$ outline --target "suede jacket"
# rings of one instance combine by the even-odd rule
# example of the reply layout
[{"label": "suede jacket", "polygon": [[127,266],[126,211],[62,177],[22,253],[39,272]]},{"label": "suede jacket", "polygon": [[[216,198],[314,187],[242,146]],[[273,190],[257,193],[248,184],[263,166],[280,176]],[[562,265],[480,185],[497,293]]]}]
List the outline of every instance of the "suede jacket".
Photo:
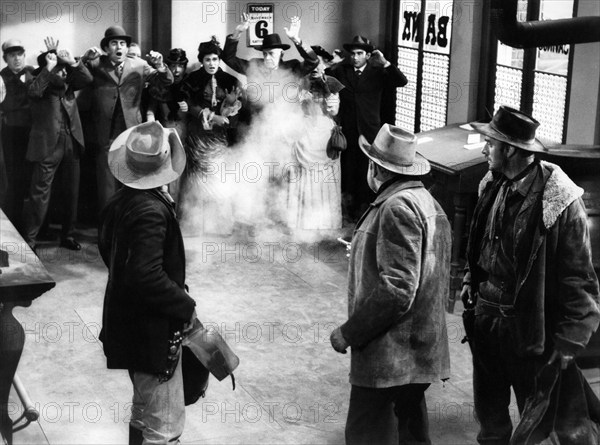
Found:
[{"label": "suede jacket", "polygon": [[416,383],[429,383],[449,377],[450,368],[448,341],[445,318],[445,305],[449,291],[451,247],[451,227],[444,212],[420,181],[396,179],[383,185],[376,198],[359,222],[353,236],[349,270],[348,297],[349,318],[341,327],[342,334],[352,348],[350,384],[363,387],[380,388]]},{"label": "suede jacket", "polygon": [[[592,264],[590,238],[585,207],[581,198],[583,191],[556,165],[542,161],[538,164],[538,174],[516,217],[515,224],[515,255],[516,285],[514,298],[515,316],[511,317],[517,353],[524,356],[537,356],[550,352],[555,348],[565,352],[576,353],[585,347],[600,321],[598,280]],[[464,281],[471,283],[472,291],[476,293],[480,284],[487,279],[486,273],[477,266],[482,238],[485,232],[487,217],[503,180],[488,173],[480,183],[480,197],[474,213],[467,250],[467,268]]]}]

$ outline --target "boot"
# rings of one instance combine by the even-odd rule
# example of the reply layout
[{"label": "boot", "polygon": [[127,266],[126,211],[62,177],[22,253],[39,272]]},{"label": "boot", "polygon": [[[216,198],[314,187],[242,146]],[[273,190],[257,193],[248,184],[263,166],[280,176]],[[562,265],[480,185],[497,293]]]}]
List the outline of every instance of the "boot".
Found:
[{"label": "boot", "polygon": [[142,431],[136,428],[135,428],[130,425],[129,428],[129,445],[142,445],[143,443],[143,435]]}]

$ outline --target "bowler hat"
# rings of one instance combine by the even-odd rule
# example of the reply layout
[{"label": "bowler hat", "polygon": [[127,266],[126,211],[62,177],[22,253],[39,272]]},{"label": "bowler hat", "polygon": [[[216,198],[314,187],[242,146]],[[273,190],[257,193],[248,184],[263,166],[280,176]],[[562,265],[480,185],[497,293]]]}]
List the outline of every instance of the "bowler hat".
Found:
[{"label": "bowler hat", "polygon": [[110,41],[116,39],[121,40],[125,40],[128,46],[129,46],[132,40],[131,36],[127,35],[124,29],[120,26],[114,26],[110,27],[106,29],[104,38],[101,41],[100,46],[103,50],[107,46]]},{"label": "bowler hat", "polygon": [[374,47],[369,39],[363,36],[356,35],[353,39],[351,43],[345,44],[342,46],[348,51],[355,49],[361,49],[369,53],[373,51]]},{"label": "bowler hat", "polygon": [[2,44],[2,49],[3,53],[6,53],[16,51],[23,51],[25,50],[23,45],[21,41],[17,39],[9,39]]},{"label": "bowler hat", "polygon": [[418,176],[426,174],[430,171],[430,163],[423,156],[416,152],[416,147],[417,139],[415,135],[400,128],[386,123],[380,129],[373,143],[369,144],[365,137],[361,135],[359,138],[359,145],[362,150],[372,161],[386,169],[393,172],[405,175]]},{"label": "bowler hat", "polygon": [[283,44],[280,37],[276,32],[272,34],[268,34],[263,38],[262,45],[255,48],[257,50],[261,51],[273,49],[278,48],[285,50],[290,48],[290,44]]},{"label": "bowler hat", "polygon": [[109,168],[114,177],[122,183],[134,189],[152,189],[172,182],[180,176],[185,166],[186,158],[181,140],[174,129],[166,129],[157,121],[140,124],[130,128],[119,135],[112,143],[108,155]]},{"label": "bowler hat", "polygon": [[506,106],[500,106],[498,110],[493,117],[491,122],[487,123],[474,122],[470,124],[475,130],[489,137],[509,144],[522,149],[533,152],[546,152],[544,145],[535,137],[536,129],[539,127],[540,123],[532,117],[516,109]]}]

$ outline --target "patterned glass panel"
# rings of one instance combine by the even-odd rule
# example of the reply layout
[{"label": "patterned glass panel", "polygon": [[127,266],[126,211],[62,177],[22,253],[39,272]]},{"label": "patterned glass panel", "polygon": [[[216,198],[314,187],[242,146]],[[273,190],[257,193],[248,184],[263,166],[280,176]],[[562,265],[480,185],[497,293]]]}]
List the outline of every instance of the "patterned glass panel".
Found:
[{"label": "patterned glass panel", "polygon": [[496,82],[494,106],[494,113],[498,110],[501,105],[506,105],[520,110],[522,77],[522,70],[511,68],[505,66],[497,65],[496,76]]},{"label": "patterned glass panel", "polygon": [[567,92],[567,77],[537,72],[536,71],[534,88],[533,117],[539,121],[541,125],[536,132],[537,137],[544,142],[562,143],[564,127],[565,107]]},{"label": "patterned glass panel", "polygon": [[427,131],[433,129],[442,127],[446,125],[447,97],[448,93],[449,71],[449,58],[447,55],[425,52],[423,63],[423,83],[420,131]]},{"label": "patterned glass panel", "polygon": [[395,117],[397,127],[398,126],[406,131],[415,132],[416,94],[418,50],[402,47],[398,47],[398,68],[407,76],[408,83],[405,87],[397,88],[396,99],[396,112]]}]

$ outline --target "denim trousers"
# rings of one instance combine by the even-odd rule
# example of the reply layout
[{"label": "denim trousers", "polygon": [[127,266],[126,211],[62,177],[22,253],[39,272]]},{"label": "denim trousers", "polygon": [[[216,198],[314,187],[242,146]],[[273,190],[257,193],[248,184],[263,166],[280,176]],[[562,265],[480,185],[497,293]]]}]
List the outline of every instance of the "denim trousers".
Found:
[{"label": "denim trousers", "polygon": [[509,411],[511,400],[511,387],[514,392],[519,413],[523,411],[526,399],[533,391],[536,373],[547,360],[547,356],[533,357],[521,357],[516,352],[513,319],[482,314],[476,316],[473,343],[473,377],[475,414],[480,425],[480,431],[477,437],[478,443],[489,445],[508,445],[513,431],[513,424],[518,422],[518,413]]},{"label": "denim trousers", "polygon": [[345,432],[346,445],[397,444],[430,444],[428,416],[424,392],[431,384],[408,384],[404,385],[386,388],[366,388],[353,385],[351,391],[349,409]]},{"label": "denim trousers", "polygon": [[181,356],[172,378],[165,382],[159,382],[157,375],[134,371],[130,371],[133,385],[133,401],[130,425],[134,428],[142,431],[144,445],[180,444],[179,439],[183,432],[185,421],[185,410],[181,361]]}]

